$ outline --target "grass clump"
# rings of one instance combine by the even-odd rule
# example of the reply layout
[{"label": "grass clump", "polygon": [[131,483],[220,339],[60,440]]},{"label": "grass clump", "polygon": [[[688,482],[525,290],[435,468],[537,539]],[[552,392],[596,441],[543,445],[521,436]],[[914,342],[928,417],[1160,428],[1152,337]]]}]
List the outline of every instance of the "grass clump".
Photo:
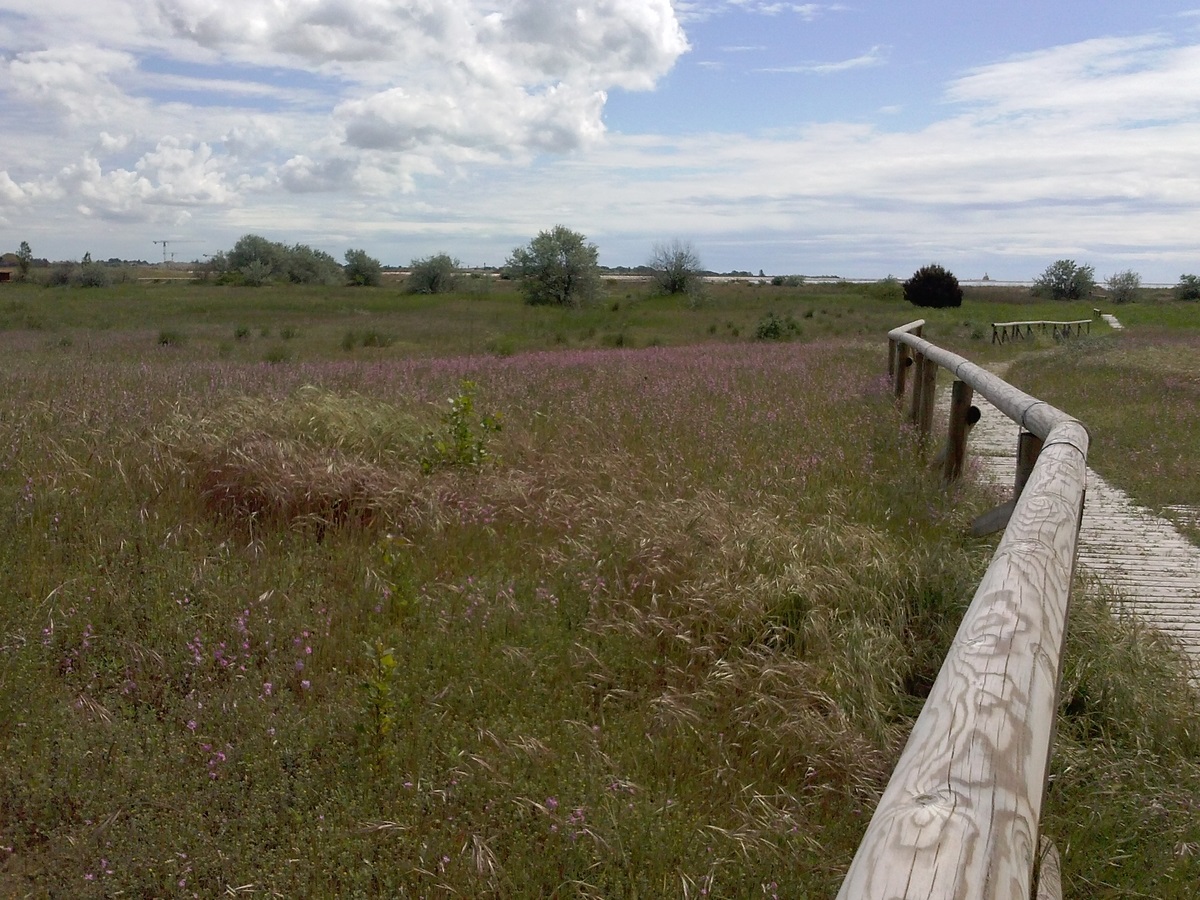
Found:
[{"label": "grass clump", "polygon": [[304,387],[280,401],[245,396],[203,417],[179,416],[160,429],[156,439],[166,465],[181,476],[209,512],[219,517],[257,526],[276,524],[325,528],[349,523],[368,525],[397,497],[418,458],[421,430],[414,418],[391,405],[357,396],[342,396],[313,387]]},{"label": "grass clump", "polygon": [[1159,898],[1191,898],[1200,879],[1200,731],[1200,695],[1188,679],[1179,654],[1158,634],[1119,612],[1121,602],[1094,585],[1073,603],[1061,694],[1061,707],[1051,777],[1042,824],[1062,852],[1064,896],[1151,896]]}]

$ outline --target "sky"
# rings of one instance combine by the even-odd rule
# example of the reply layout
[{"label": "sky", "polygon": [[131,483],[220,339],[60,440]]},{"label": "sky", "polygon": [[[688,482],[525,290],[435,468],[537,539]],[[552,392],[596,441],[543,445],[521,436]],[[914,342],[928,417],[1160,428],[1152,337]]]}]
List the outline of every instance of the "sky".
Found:
[{"label": "sky", "polygon": [[642,265],[658,243],[689,241],[708,269],[852,277],[906,277],[923,264],[940,263],[964,279],[1028,280],[1062,257],[1093,266],[1099,279],[1132,268],[1147,282],[1168,283],[1200,270],[1200,1],[884,0],[811,3],[734,0],[0,0],[0,252],[28,241],[36,257],[162,260],[163,249],[182,262],[228,249],[247,232],[342,254],[360,247],[390,266],[444,251],[470,265],[502,265],[513,248],[559,223],[587,235],[607,266]]}]

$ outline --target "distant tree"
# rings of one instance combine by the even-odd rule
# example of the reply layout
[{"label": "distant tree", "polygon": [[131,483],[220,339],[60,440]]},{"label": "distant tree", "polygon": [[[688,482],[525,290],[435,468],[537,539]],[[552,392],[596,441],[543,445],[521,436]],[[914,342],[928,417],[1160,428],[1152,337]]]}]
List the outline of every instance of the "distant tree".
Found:
[{"label": "distant tree", "polygon": [[345,253],[345,277],[351,285],[362,286],[380,286],[382,278],[382,267],[380,261],[370,256],[362,249],[348,249]]},{"label": "distant tree", "polygon": [[651,280],[656,292],[665,296],[685,296],[691,305],[698,305],[703,293],[703,265],[692,244],[676,239],[666,243],[654,244],[648,266],[652,271]]},{"label": "distant tree", "polygon": [[598,266],[598,249],[594,244],[587,242],[585,236],[557,224],[552,230],[540,232],[527,246],[515,248],[505,265],[512,276],[522,279],[521,288],[527,303],[534,305],[584,306],[590,303],[599,295],[601,284]]},{"label": "distant tree", "polygon": [[1175,295],[1178,300],[1193,302],[1200,301],[1200,276],[1192,274],[1186,274],[1181,276],[1179,283],[1175,286]]},{"label": "distant tree", "polygon": [[289,248],[285,248],[281,258],[284,270],[282,273],[291,283],[304,284],[342,285],[345,280],[345,273],[342,266],[329,253],[301,244],[297,244]]},{"label": "distant tree", "polygon": [[20,279],[25,281],[28,277],[29,271],[33,261],[33,255],[30,246],[27,241],[21,241],[17,254],[17,261]]},{"label": "distant tree", "polygon": [[286,259],[289,251],[283,244],[271,241],[259,235],[248,234],[241,237],[227,255],[227,263],[230,270],[239,272],[256,260],[267,266],[270,276],[287,277]]},{"label": "distant tree", "polygon": [[1049,266],[1034,282],[1032,291],[1035,295],[1058,300],[1083,300],[1091,295],[1095,287],[1094,269],[1090,266],[1078,266],[1073,260],[1061,259]]},{"label": "distant tree", "polygon": [[70,284],[79,287],[106,287],[112,284],[112,275],[102,263],[94,262],[89,251],[85,253],[79,266],[73,267],[70,277]]},{"label": "distant tree", "polygon": [[770,283],[772,286],[793,288],[802,286],[805,281],[804,275],[776,275],[771,277]]},{"label": "distant tree", "polygon": [[1141,285],[1140,275],[1132,270],[1126,270],[1110,276],[1105,282],[1106,289],[1110,298],[1114,303],[1123,304],[1136,301]]},{"label": "distant tree", "polygon": [[407,292],[417,294],[435,294],[453,291],[457,284],[456,271],[461,268],[461,262],[445,253],[441,253],[418,259],[413,259],[410,265],[410,272],[405,288]]},{"label": "distant tree", "polygon": [[905,299],[915,306],[935,308],[961,307],[963,294],[956,277],[940,265],[932,264],[918,269],[911,278],[903,283],[903,292]]}]

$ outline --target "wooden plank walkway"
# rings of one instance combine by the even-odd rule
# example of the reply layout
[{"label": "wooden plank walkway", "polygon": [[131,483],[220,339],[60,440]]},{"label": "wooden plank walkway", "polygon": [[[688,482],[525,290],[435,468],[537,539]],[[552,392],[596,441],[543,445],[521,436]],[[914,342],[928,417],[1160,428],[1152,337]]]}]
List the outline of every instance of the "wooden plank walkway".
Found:
[{"label": "wooden plank walkway", "polygon": [[[1118,614],[1138,616],[1174,641],[1192,659],[1194,676],[1200,681],[1200,549],[1181,535],[1170,522],[1133,503],[1128,496],[1089,468],[1085,509],[1080,536],[1079,564],[1114,594],[1112,607]],[[973,401],[981,412],[981,419],[972,429],[968,443],[969,470],[987,483],[1011,487],[1015,478],[1018,426],[980,396]],[[939,391],[939,405],[944,415],[949,403],[949,389]]]}]

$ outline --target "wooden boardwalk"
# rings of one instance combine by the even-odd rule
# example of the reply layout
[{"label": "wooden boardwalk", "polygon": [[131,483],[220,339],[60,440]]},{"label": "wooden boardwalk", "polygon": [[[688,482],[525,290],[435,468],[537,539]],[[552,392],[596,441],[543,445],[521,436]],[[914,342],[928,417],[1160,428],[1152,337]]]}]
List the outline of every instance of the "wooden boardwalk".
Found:
[{"label": "wooden boardwalk", "polygon": [[[1112,607],[1116,613],[1137,616],[1173,640],[1192,659],[1194,675],[1200,677],[1200,548],[1183,537],[1170,522],[1133,503],[1128,496],[1089,468],[1078,560],[1083,569],[1113,593]],[[968,444],[972,471],[985,482],[1011,487],[1015,478],[1015,460],[1018,426],[979,396],[974,401],[981,411],[981,419],[971,432]],[[948,408],[949,390],[942,390],[938,401],[943,411]]]}]

